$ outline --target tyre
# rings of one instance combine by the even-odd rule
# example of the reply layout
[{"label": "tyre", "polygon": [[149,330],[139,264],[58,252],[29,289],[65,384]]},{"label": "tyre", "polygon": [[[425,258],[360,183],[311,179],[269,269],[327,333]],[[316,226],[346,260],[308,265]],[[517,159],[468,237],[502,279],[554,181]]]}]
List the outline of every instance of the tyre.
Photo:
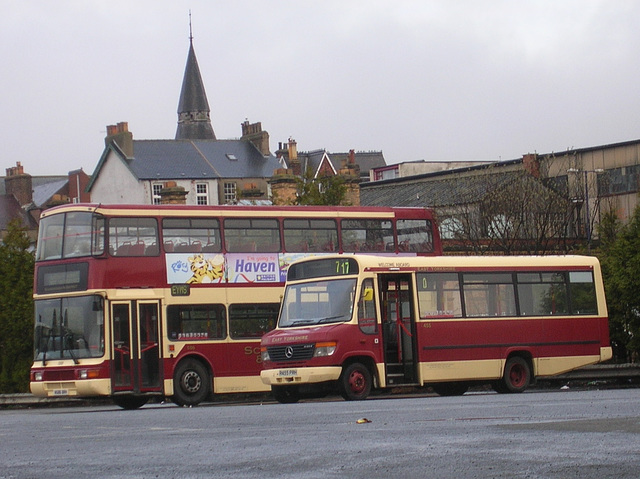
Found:
[{"label": "tyre", "polygon": [[149,398],[144,396],[122,395],[114,396],[113,395],[112,399],[115,404],[123,409],[128,410],[133,410],[137,409],[141,407],[147,403]]},{"label": "tyre", "polygon": [[372,377],[370,372],[362,363],[353,363],[344,369],[339,380],[340,393],[345,400],[364,400],[369,396],[372,386]]},{"label": "tyre", "polygon": [[272,394],[275,399],[280,403],[285,404],[289,404],[296,403],[300,400],[299,392],[297,386],[272,386]]},{"label": "tyre", "polygon": [[431,385],[434,391],[441,396],[460,396],[467,392],[469,387],[467,383],[454,382],[449,383],[440,383]]},{"label": "tyre", "polygon": [[531,379],[531,371],[528,362],[520,356],[515,356],[508,359],[505,366],[503,377],[499,385],[499,390],[509,393],[522,393],[528,386]]},{"label": "tyre", "polygon": [[206,369],[201,362],[193,359],[186,359],[179,363],[174,373],[174,394],[172,398],[173,402],[180,406],[196,406],[209,397],[211,389],[211,379]]}]

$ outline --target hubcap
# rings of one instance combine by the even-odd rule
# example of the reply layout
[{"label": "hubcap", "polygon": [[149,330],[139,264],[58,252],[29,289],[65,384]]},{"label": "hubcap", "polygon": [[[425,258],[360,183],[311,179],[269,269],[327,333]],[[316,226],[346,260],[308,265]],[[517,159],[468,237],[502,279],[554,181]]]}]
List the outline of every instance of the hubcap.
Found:
[{"label": "hubcap", "polygon": [[193,393],[197,392],[201,386],[201,378],[196,372],[192,371],[188,371],[183,375],[182,382],[183,388],[186,392]]},{"label": "hubcap", "polygon": [[516,366],[512,367],[511,371],[510,372],[510,379],[513,386],[518,387],[522,386],[525,378],[524,371],[522,367],[516,365]]},{"label": "hubcap", "polygon": [[349,379],[349,383],[352,391],[355,393],[360,393],[365,390],[366,382],[364,376],[360,372],[356,371],[351,374]]}]

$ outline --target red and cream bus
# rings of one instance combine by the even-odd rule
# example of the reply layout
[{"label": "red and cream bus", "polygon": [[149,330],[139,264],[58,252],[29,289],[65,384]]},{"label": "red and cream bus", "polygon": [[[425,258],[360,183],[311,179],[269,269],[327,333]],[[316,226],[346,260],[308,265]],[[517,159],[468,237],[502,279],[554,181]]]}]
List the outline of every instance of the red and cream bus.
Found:
[{"label": "red and cream bus", "polygon": [[365,399],[373,388],[387,388],[399,386],[430,386],[440,395],[461,395],[474,383],[491,383],[497,392],[522,392],[536,378],[556,375],[582,366],[607,360],[612,357],[604,292],[599,264],[596,258],[576,256],[516,257],[461,256],[394,258],[376,256],[350,255],[301,260],[289,266],[286,286],[276,329],[264,335],[261,342],[263,364],[262,379],[280,402],[295,402],[302,397],[337,389],[347,401]]},{"label": "red and cream bus", "polygon": [[260,379],[260,337],[275,326],[288,264],[305,256],[362,251],[401,256],[441,254],[440,240],[430,210],[415,208],[227,206],[164,206],[71,204],[49,209],[42,214],[37,247],[34,286],[35,314],[35,354],[30,386],[35,396],[110,396],[123,408],[138,408],[152,396],[169,397],[179,405],[196,405],[214,393],[269,391]]}]

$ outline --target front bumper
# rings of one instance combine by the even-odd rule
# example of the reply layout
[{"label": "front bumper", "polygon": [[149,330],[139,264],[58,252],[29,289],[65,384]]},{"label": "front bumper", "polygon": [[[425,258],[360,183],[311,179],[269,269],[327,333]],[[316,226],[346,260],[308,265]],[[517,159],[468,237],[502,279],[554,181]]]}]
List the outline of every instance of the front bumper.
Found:
[{"label": "front bumper", "polygon": [[326,366],[324,367],[309,367],[270,369],[261,371],[261,379],[264,384],[274,386],[278,386],[302,384],[312,384],[338,380],[342,371],[342,366]]}]

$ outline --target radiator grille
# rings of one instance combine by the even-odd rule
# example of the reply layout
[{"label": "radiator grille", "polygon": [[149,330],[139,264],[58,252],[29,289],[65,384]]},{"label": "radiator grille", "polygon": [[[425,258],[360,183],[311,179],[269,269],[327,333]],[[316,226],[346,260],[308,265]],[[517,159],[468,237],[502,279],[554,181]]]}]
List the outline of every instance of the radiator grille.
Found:
[{"label": "radiator grille", "polygon": [[309,344],[303,344],[283,346],[269,347],[267,348],[270,360],[275,362],[288,361],[304,360],[312,358],[314,353],[315,347],[313,343]]}]

